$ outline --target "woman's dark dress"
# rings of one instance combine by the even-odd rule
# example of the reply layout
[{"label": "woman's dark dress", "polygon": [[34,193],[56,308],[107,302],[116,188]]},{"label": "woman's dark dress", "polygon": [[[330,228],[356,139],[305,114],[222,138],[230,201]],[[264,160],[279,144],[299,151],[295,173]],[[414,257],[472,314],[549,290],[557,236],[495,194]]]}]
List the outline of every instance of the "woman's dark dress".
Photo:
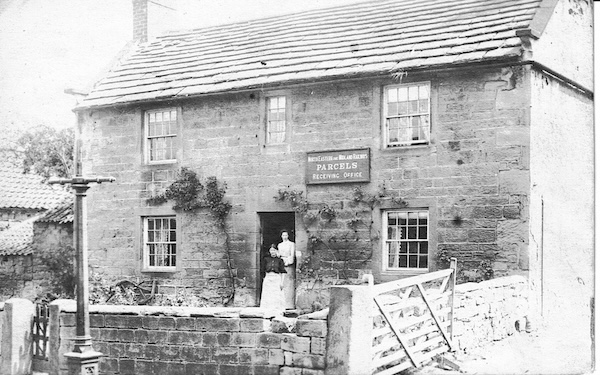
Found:
[{"label": "woman's dark dress", "polygon": [[280,286],[281,284],[281,278],[280,274],[286,273],[285,267],[282,259],[277,257],[272,257],[270,255],[263,257],[263,262],[265,274],[263,281],[262,288],[260,306],[261,308],[283,312],[285,308],[284,301],[284,293]]}]

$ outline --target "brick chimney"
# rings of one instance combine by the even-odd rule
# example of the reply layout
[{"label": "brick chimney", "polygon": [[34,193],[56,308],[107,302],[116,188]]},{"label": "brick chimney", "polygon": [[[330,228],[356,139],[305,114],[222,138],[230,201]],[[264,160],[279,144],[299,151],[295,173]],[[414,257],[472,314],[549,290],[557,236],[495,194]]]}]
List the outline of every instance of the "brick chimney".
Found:
[{"label": "brick chimney", "polygon": [[134,41],[145,42],[148,40],[148,0],[133,0],[133,37]]}]

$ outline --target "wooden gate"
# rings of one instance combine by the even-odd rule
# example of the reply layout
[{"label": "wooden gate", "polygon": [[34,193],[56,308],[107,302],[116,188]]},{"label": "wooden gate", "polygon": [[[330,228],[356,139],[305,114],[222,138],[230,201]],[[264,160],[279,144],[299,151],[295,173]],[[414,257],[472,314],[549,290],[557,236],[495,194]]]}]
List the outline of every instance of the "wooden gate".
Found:
[{"label": "wooden gate", "polygon": [[456,349],[452,340],[452,330],[454,289],[456,277],[456,259],[451,259],[451,268],[373,286],[374,306],[373,314],[372,357],[372,374],[391,375],[411,367],[419,367],[432,359],[435,355]]},{"label": "wooden gate", "polygon": [[35,359],[48,360],[48,348],[49,332],[48,328],[49,322],[49,309],[47,304],[36,304],[36,313],[33,319],[32,340],[33,338],[33,356]]}]

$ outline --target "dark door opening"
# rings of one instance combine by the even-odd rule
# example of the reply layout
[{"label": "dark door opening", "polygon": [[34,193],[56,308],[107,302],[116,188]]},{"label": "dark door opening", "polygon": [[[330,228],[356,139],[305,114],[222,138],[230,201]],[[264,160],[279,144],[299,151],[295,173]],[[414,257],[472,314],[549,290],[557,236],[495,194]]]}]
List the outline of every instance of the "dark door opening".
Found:
[{"label": "dark door opening", "polygon": [[276,247],[281,241],[280,231],[284,229],[288,230],[290,241],[295,242],[295,212],[262,212],[258,213],[260,220],[260,232],[261,236],[260,241],[259,266],[259,281],[257,291],[258,292],[257,301],[260,301],[263,280],[265,275],[264,270],[263,257],[267,254],[271,244],[275,244]]}]

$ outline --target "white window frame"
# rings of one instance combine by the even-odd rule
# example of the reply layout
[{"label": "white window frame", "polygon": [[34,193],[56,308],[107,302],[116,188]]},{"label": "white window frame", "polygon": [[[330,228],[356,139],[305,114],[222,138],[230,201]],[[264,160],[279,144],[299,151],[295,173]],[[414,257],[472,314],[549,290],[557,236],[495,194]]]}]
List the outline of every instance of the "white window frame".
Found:
[{"label": "white window frame", "polygon": [[[382,256],[382,271],[405,271],[428,272],[431,266],[431,258],[432,246],[430,234],[431,232],[431,221],[429,209],[393,209],[382,211]],[[390,226],[388,220],[389,214],[398,213],[408,216],[413,213],[417,213],[417,220],[419,219],[419,214],[425,214],[427,222],[426,229],[426,238],[419,238],[419,231],[420,223],[417,221],[416,234],[416,238],[409,238],[408,223],[408,219],[403,229],[406,230],[406,238],[402,238],[402,234],[399,234],[398,230],[394,231],[390,231]],[[397,243],[397,251],[394,262],[398,266],[390,266],[389,261],[390,255],[388,250],[389,248],[388,244],[392,244]],[[406,243],[406,257],[407,255],[406,267],[401,266],[401,259],[403,252],[401,251],[402,243]],[[419,253],[420,245],[423,241],[427,243],[427,253]],[[411,255],[417,259],[417,267],[410,267],[410,259]],[[427,262],[427,267],[418,267],[421,261],[421,257],[425,257]],[[410,252],[411,242],[417,245],[417,253]],[[400,227],[396,224],[396,228]]]},{"label": "white window frame", "polygon": [[[428,81],[390,85],[384,86],[382,116],[382,123],[384,143],[385,148],[390,148],[419,145],[426,145],[430,143],[431,135],[431,82]],[[390,125],[392,121],[399,123],[397,129],[398,135],[395,141],[391,141],[391,134]],[[415,89],[417,105],[416,112],[410,112],[409,107],[410,100],[415,94]],[[395,98],[396,109],[394,116],[389,113],[390,109],[395,109],[390,107],[390,100]],[[400,103],[406,103],[407,111],[401,111]],[[422,106],[419,101],[427,99],[427,105]],[[420,123],[416,128],[412,126],[415,119]],[[417,129],[417,139],[414,139],[414,129]],[[425,126],[419,125],[422,120],[426,120]],[[404,130],[405,139],[400,139]],[[405,126],[401,126],[400,122],[405,122]]]},{"label": "white window frame", "polygon": [[[154,271],[158,272],[165,271],[169,272],[177,270],[177,266],[180,262],[180,248],[178,245],[179,234],[178,230],[179,226],[175,215],[162,215],[160,216],[146,216],[142,217],[143,223],[142,241],[143,251],[143,269],[146,271]],[[151,265],[151,253],[150,246],[153,245],[171,245],[175,249],[174,254],[169,254],[169,249],[165,256],[173,258],[175,264],[167,265]],[[169,232],[167,240],[157,240],[155,236],[151,242],[149,224],[151,220],[166,220],[169,225],[167,231]],[[171,220],[175,220],[175,228],[171,228]],[[175,240],[170,239],[173,231],[175,234]]]},{"label": "white window frame", "polygon": [[[288,139],[287,131],[288,129],[287,113],[288,101],[286,95],[274,95],[266,97],[266,112],[265,143],[269,145],[286,143]],[[275,130],[272,128],[283,125],[283,129],[277,129]],[[271,106],[275,103],[275,107]]]},{"label": "white window frame", "polygon": [[[147,110],[144,114],[144,139],[145,159],[148,164],[158,164],[175,163],[177,160],[176,153],[177,155],[178,143],[177,136],[179,128],[179,115],[176,108],[162,108],[164,109]],[[158,140],[163,139],[167,142],[171,142],[171,158],[156,159],[152,161],[152,154],[153,150],[152,145],[153,140]],[[168,129],[160,134],[151,131],[151,123],[157,121],[151,121],[152,117],[160,114],[161,118],[168,113],[169,115],[169,122]],[[175,121],[170,119],[175,115]]]}]

